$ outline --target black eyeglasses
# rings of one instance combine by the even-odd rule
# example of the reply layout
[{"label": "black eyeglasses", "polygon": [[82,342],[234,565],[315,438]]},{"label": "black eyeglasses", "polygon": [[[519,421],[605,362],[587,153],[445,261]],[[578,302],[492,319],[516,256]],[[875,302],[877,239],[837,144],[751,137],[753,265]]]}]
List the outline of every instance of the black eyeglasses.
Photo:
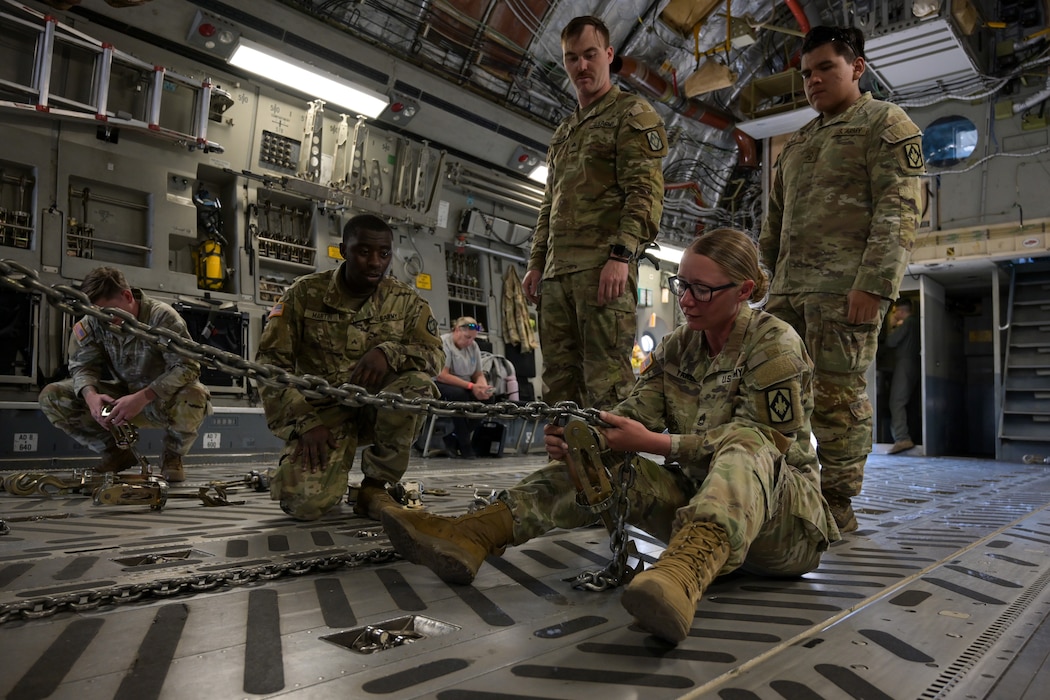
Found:
[{"label": "black eyeglasses", "polygon": [[478,323],[463,323],[465,324],[460,324],[459,328],[481,332],[483,329],[482,325]]},{"label": "black eyeglasses", "polygon": [[723,290],[737,286],[737,283],[732,282],[714,287],[712,287],[697,283],[689,283],[682,280],[677,276],[673,276],[668,279],[668,286],[671,292],[680,298],[684,296],[687,291],[691,292],[694,299],[698,302],[706,302],[710,301],[714,293]]}]

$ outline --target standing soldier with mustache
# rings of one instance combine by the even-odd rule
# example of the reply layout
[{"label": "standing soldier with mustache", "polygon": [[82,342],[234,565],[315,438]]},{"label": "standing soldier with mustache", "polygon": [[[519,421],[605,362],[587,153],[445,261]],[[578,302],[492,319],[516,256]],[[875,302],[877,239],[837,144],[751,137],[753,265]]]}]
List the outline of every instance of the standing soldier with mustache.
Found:
[{"label": "standing soldier with mustache", "polygon": [[656,238],[662,213],[663,190],[662,161],[668,150],[662,119],[643,98],[625,93],[611,84],[610,69],[614,54],[607,26],[595,16],[581,16],[570,21],[561,33],[564,65],[577,93],[579,107],[556,129],[548,153],[549,174],[534,236],[527,272],[521,283],[527,300],[539,306],[539,333],[543,357],[544,399],[549,402],[572,400],[583,406],[611,407],[627,396],[635,380],[630,360],[636,334],[637,256],[644,245]]}]

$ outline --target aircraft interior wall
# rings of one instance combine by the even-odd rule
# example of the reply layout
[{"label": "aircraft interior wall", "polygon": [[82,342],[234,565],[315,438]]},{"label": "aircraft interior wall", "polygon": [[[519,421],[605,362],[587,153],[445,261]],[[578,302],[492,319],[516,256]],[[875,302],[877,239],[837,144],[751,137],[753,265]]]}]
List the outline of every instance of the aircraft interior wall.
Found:
[{"label": "aircraft interior wall", "polygon": [[[1026,114],[997,114],[996,103],[989,101],[975,104],[953,100],[933,107],[910,109],[909,114],[926,134],[939,123],[953,124],[955,140],[944,152],[944,160],[927,165],[929,177],[925,178],[929,200],[927,216],[930,232],[1013,224],[1033,227],[1041,234],[1050,218],[1050,201],[1045,195],[1047,154],[1030,158],[1018,157],[1050,147],[1050,136],[1045,119]],[[1045,242],[1035,249],[1045,252]],[[995,157],[996,153],[1009,155]]]},{"label": "aircraft interior wall", "polygon": [[[284,187],[282,178],[296,173],[297,164],[278,148],[302,139],[310,105],[296,97],[224,76],[157,48],[120,36],[120,43],[189,75],[209,74],[216,87],[229,88],[232,103],[218,121],[209,121],[209,138],[225,150],[207,153],[116,127],[108,130],[89,120],[60,120],[45,114],[2,114],[7,136],[2,158],[4,206],[31,211],[36,231],[26,247],[4,246],[2,256],[38,270],[46,283],[76,282],[98,264],[120,266],[131,284],[169,302],[219,312],[244,314],[247,324],[244,355],[253,358],[266,310],[297,275],[336,267],[343,223],[356,213],[375,212],[394,222],[396,251],[390,273],[413,286],[429,301],[444,332],[459,315],[477,316],[488,332],[482,335],[497,353],[504,352],[500,314],[503,273],[512,265],[524,276],[524,244],[530,239],[536,208],[528,197],[519,206],[487,196],[488,191],[449,181],[452,168],[497,182],[514,178],[471,160],[460,158],[395,126],[372,122],[361,126],[354,196],[346,205],[326,199],[324,186]],[[45,303],[38,308],[36,363],[43,380],[61,373],[69,321]],[[224,241],[223,264],[228,276],[214,289],[201,289],[194,271],[193,251],[205,233],[204,210],[215,207],[219,216],[213,221]],[[79,64],[91,56],[57,55],[55,94],[78,95],[77,80],[90,80],[90,70]],[[322,181],[330,179],[341,115],[326,111],[321,127]],[[189,131],[185,116],[196,107],[191,97],[169,101],[165,93],[160,123],[167,128]],[[109,99],[130,106],[142,86],[141,80],[113,81]],[[34,400],[37,387],[4,387],[7,400]],[[218,393],[218,402],[233,405],[243,401],[245,387]],[[16,43],[4,58],[13,64],[23,46]]]},{"label": "aircraft interior wall", "polygon": [[[77,29],[172,72],[229,93],[207,121],[207,140],[222,148],[194,148],[167,135],[87,118],[4,108],[0,115],[7,136],[0,157],[0,207],[26,214],[28,237],[5,239],[0,255],[39,271],[46,284],[75,283],[97,264],[120,265],[130,282],[208,322],[221,320],[238,353],[253,359],[267,309],[296,275],[336,267],[341,227],[352,214],[371,211],[394,221],[396,249],[391,272],[428,299],[444,332],[458,315],[474,315],[488,330],[483,337],[497,354],[505,354],[500,314],[503,277],[510,266],[522,276],[541,186],[508,171],[507,151],[517,135],[530,143],[546,142],[551,131],[491,105],[479,116],[506,121],[506,131],[478,128],[469,153],[464,150],[464,119],[428,105],[417,114],[388,114],[362,122],[327,108],[320,114],[309,100],[226,72],[214,61],[197,60],[103,24],[80,20]],[[951,101],[908,110],[921,128],[971,123],[974,131],[952,130],[951,153],[965,157],[928,168],[926,211],[910,273],[948,282],[946,305],[954,340],[933,363],[963,374],[931,374],[933,406],[967,411],[933,427],[952,454],[993,452],[995,415],[987,415],[999,360],[986,341],[974,344],[969,338],[996,332],[985,315],[991,304],[988,279],[997,264],[1020,256],[1045,257],[1050,246],[1050,201],[1045,194],[1047,156],[987,157],[997,153],[1024,155],[1047,147],[1047,122],[1036,109],[1007,114],[993,102]],[[48,303],[32,303],[32,342],[17,354],[7,375],[0,365],[0,399],[7,405],[31,405],[41,385],[62,374],[70,319]],[[678,311],[665,286],[674,265],[644,263],[639,272],[638,340],[642,350],[678,324]],[[111,107],[127,118],[145,120],[149,108],[150,72],[130,63],[116,66],[107,92]],[[88,102],[95,81],[89,52],[68,47],[56,52],[51,91],[67,101]],[[202,96],[185,82],[165,81],[159,107],[160,132],[192,133]],[[32,34],[13,32],[0,49],[3,80],[25,84],[31,71]],[[193,256],[210,229],[222,237],[222,280],[201,288]],[[210,382],[218,406],[258,410],[251,386],[214,377]],[[374,63],[374,69],[437,94],[443,85],[414,68],[404,70],[388,57]],[[378,50],[324,27],[319,37],[360,60],[371,59]],[[320,157],[305,177],[298,177],[308,124],[319,141]],[[533,396],[543,396],[538,378],[526,377]],[[1040,87],[1032,82],[1014,98],[1018,103]],[[342,182],[340,196],[332,198],[328,182]],[[980,321],[965,311],[976,297]],[[538,376],[543,358],[537,349],[532,363]],[[975,267],[971,281],[956,275]],[[289,18],[290,30],[309,32]],[[464,110],[475,98],[463,97]]]}]

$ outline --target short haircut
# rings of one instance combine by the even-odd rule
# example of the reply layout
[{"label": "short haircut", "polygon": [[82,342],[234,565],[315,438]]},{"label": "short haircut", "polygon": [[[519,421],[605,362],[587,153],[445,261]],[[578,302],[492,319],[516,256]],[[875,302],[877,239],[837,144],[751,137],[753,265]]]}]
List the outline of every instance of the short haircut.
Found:
[{"label": "short haircut", "polygon": [[561,35],[561,42],[563,43],[570,39],[578,37],[584,30],[588,26],[594,27],[596,32],[602,40],[602,49],[611,45],[611,41],[609,29],[602,20],[597,17],[588,15],[573,18],[563,29]]},{"label": "short haircut", "polygon": [[895,308],[900,308],[907,309],[909,312],[913,310],[913,304],[910,298],[904,297],[900,297],[894,304]]},{"label": "short haircut", "polygon": [[365,231],[392,234],[391,227],[381,218],[371,214],[360,214],[349,219],[344,227],[342,235],[342,242],[346,243],[351,240],[356,240],[360,233]]},{"label": "short haircut", "polygon": [[105,299],[110,299],[119,295],[122,291],[131,289],[123,273],[117,268],[103,266],[91,270],[85,277],[80,286],[80,291],[86,295],[91,303]]},{"label": "short haircut", "polygon": [[843,56],[848,62],[852,62],[856,57],[864,58],[864,36],[860,29],[853,27],[843,27],[820,25],[811,29],[804,38],[801,53],[806,54],[821,46],[831,43],[837,54]]}]

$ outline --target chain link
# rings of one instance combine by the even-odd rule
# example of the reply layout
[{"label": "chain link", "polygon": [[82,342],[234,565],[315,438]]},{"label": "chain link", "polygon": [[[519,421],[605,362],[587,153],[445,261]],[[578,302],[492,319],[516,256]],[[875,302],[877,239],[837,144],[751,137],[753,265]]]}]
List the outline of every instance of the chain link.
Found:
[{"label": "chain link", "polygon": [[571,580],[574,588],[598,592],[614,588],[628,583],[643,565],[639,556],[639,569],[635,570],[627,568],[628,557],[632,554],[638,556],[627,534],[626,529],[630,511],[629,491],[633,487],[637,472],[633,464],[634,453],[626,453],[620,473],[620,481],[616,490],[616,502],[610,510],[616,515],[615,527],[610,534],[610,547],[613,556],[606,568],[599,571],[584,571]]},{"label": "chain link", "polygon": [[296,576],[314,572],[332,571],[338,568],[352,568],[369,564],[383,564],[398,558],[393,548],[378,548],[365,552],[351,553],[236,569],[220,573],[195,574],[145,583],[119,585],[87,591],[81,591],[59,596],[48,596],[0,605],[0,625],[11,621],[44,618],[65,610],[79,612],[140,601],[144,598],[165,598],[215,590],[220,588],[244,585],[259,581],[274,580],[287,576]]},{"label": "chain link", "polygon": [[[37,271],[12,260],[0,260],[0,284],[16,291],[40,294],[54,307],[71,316],[89,316],[106,324],[115,332],[131,336],[235,377],[251,379],[272,386],[296,388],[310,399],[330,398],[347,407],[370,407],[443,417],[546,419],[551,422],[561,419],[575,418],[593,426],[604,425],[596,408],[580,408],[575,402],[563,401],[552,406],[540,401],[518,403],[507,401],[488,404],[475,401],[459,402],[424,397],[408,399],[391,392],[370,393],[363,387],[347,383],[337,387],[331,385],[323,378],[309,375],[297,376],[273,365],[256,363],[224,350],[201,344],[165,329],[149,327],[121,309],[95,307],[83,292],[66,284],[47,285],[40,280]],[[137,601],[145,597],[165,597],[251,583],[256,581],[368,563],[385,563],[398,557],[394,549],[378,549],[362,554],[351,554],[280,564],[271,564],[203,576],[188,576],[145,584],[130,584],[59,596],[45,597],[0,605],[0,624],[13,620],[49,617],[63,610],[82,610]],[[626,515],[624,510],[618,517],[618,536],[613,537],[614,566],[621,571],[625,539],[623,532]],[[621,506],[627,491],[621,490]]]},{"label": "chain link", "polygon": [[[443,417],[490,418],[522,418],[528,421],[538,419],[552,420],[563,416],[579,419],[591,425],[605,425],[599,418],[599,409],[582,408],[572,401],[559,402],[552,406],[540,401],[517,403],[509,401],[486,403],[476,401],[460,402],[423,397],[409,399],[392,392],[369,393],[364,387],[347,383],[336,387],[323,378],[310,375],[298,376],[273,365],[253,362],[227,351],[193,341],[169,330],[145,325],[124,310],[94,306],[83,292],[65,284],[48,285],[40,281],[37,271],[12,260],[0,260],[0,284],[17,291],[41,294],[52,305],[63,312],[75,316],[89,316],[109,325],[113,331],[128,335],[235,377],[253,379],[257,382],[272,386],[296,388],[310,399],[330,398],[347,407],[370,407]],[[118,318],[122,324],[110,325]]]}]

